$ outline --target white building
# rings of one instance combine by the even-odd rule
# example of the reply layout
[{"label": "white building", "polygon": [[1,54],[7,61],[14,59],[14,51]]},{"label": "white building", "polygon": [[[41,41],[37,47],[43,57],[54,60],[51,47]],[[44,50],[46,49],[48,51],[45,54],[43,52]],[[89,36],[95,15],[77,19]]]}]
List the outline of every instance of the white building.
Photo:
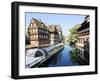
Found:
[{"label": "white building", "polygon": [[57,44],[62,42],[62,38],[61,33],[62,33],[60,25],[50,25],[48,26],[50,33],[50,44],[53,45]]}]

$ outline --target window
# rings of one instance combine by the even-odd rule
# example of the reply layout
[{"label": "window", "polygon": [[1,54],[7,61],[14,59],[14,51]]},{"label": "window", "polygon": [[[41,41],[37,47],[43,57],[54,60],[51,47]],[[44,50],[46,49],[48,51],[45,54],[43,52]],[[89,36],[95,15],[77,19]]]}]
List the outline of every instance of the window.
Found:
[{"label": "window", "polygon": [[34,28],[33,31],[34,33]]},{"label": "window", "polygon": [[47,34],[46,36],[46,40],[48,38]]},{"label": "window", "polygon": [[87,38],[85,38],[85,41],[87,41]]},{"label": "window", "polygon": [[44,40],[44,36],[43,34],[43,38]]},{"label": "window", "polygon": [[38,35],[36,35],[36,38],[38,38]]},{"label": "window", "polygon": [[34,38],[36,38],[36,35],[34,35]]},{"label": "window", "polygon": [[33,29],[33,32],[37,31],[35,30],[37,29]]},{"label": "window", "polygon": [[45,38],[44,34],[43,36],[43,40]]},{"label": "window", "polygon": [[42,35],[40,35],[40,38],[42,38]]},{"label": "window", "polygon": [[44,32],[47,34],[47,31]]},{"label": "window", "polygon": [[43,30],[40,31],[43,33]]},{"label": "window", "polygon": [[39,29],[39,32],[41,32],[41,29]]},{"label": "window", "polygon": [[36,33],[38,30],[39,29],[36,29]]},{"label": "window", "polygon": [[47,33],[48,35],[48,30]]}]

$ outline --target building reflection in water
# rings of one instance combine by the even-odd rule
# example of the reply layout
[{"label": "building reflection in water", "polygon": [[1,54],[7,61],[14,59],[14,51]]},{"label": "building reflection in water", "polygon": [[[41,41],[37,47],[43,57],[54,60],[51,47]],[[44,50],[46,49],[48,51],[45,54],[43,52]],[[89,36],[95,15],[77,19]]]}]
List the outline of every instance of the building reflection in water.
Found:
[{"label": "building reflection in water", "polygon": [[[89,55],[88,52],[87,52],[84,50],[80,50],[76,48],[74,48],[68,45],[65,45],[64,49],[60,51],[51,58],[39,66],[40,67],[52,67],[65,66],[78,66],[85,65],[89,65],[89,61],[88,61],[85,59],[81,57],[81,56],[85,54],[86,55]],[[86,56],[88,57],[90,56]]]},{"label": "building reflection in water", "polygon": [[61,61],[62,57],[62,51],[61,53],[56,55],[55,57],[51,59],[53,61],[51,61],[49,66],[52,65],[57,65],[58,62]]},{"label": "building reflection in water", "polygon": [[[86,59],[89,59],[89,52],[85,51],[87,50],[82,50],[75,48],[77,49],[74,49],[71,51],[70,52],[71,59],[73,63],[78,63],[80,65],[89,65],[89,60]],[[85,55],[85,56],[84,57],[84,55]]]}]

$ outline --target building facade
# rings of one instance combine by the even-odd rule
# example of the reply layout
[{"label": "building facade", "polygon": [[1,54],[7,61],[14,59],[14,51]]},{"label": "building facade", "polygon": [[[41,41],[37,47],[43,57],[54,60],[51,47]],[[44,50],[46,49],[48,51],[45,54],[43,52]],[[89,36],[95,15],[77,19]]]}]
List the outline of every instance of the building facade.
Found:
[{"label": "building facade", "polygon": [[60,43],[61,43],[62,38],[60,37],[62,37],[61,34],[62,33],[61,28],[59,25],[50,25],[48,26],[50,33],[50,44],[53,45]]},{"label": "building facade", "polygon": [[63,40],[62,29],[60,25],[56,25],[56,28],[59,35],[59,41],[58,39],[59,43],[63,42]]},{"label": "building facade", "polygon": [[27,44],[29,44],[29,42],[30,41],[30,45],[37,46],[44,45],[42,46],[50,45],[54,45],[62,42],[62,30],[60,25],[46,25],[42,22],[41,21],[34,18],[33,17],[29,25],[28,30],[28,37],[26,37],[26,41],[27,40],[26,42],[28,42]]},{"label": "building facade", "polygon": [[85,42],[89,41],[89,29],[90,23],[89,18],[90,20],[89,16],[86,16],[83,23],[81,25],[78,29],[78,39],[76,45],[77,46],[82,47],[82,49],[85,45]]},{"label": "building facade", "polygon": [[76,44],[76,45],[78,48],[79,56],[83,59],[84,59],[85,62],[82,63],[86,64],[89,64],[89,40],[90,28],[89,30],[90,22],[90,17],[88,16],[86,16],[83,23],[81,25],[78,29],[78,38]]},{"label": "building facade", "polygon": [[44,23],[34,18],[32,18],[31,22],[28,28],[28,32],[30,40],[30,44],[36,46],[43,45],[45,45],[48,44],[46,45],[50,44],[50,39],[49,41],[50,37],[50,33],[48,29]]}]

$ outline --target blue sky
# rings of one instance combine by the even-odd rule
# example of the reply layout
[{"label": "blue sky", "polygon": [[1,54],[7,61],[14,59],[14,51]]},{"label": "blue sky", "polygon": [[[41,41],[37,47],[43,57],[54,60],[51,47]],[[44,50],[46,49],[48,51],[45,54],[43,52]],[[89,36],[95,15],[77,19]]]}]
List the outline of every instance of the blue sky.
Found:
[{"label": "blue sky", "polygon": [[69,33],[69,29],[75,25],[78,24],[80,24],[84,21],[85,15],[81,15],[69,14],[60,14],[46,13],[37,13],[31,12],[33,13],[27,12],[25,14],[26,21],[25,19],[26,23],[26,26],[25,24],[26,28],[26,30],[29,26],[30,22],[32,18],[41,19],[41,21],[48,25],[53,24],[58,25],[58,23],[61,27],[64,35],[67,36]]}]

